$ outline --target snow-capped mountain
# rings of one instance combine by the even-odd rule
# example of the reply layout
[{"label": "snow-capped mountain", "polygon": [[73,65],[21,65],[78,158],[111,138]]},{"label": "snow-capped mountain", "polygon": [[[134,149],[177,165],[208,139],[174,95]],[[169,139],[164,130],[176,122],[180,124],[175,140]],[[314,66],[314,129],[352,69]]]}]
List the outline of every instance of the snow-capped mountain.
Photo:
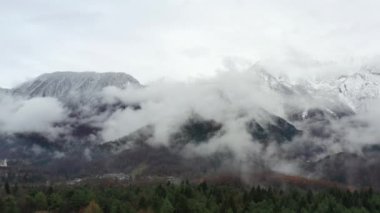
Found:
[{"label": "snow-capped mountain", "polygon": [[[278,103],[285,112],[280,114],[260,104],[256,96],[244,96],[232,97],[226,106],[212,108],[214,103],[221,105],[225,103],[211,97],[210,102],[202,97],[221,93],[204,93],[196,89],[201,85],[195,84],[190,88],[192,97],[184,95],[189,91],[180,89],[174,94],[164,90],[152,95],[150,90],[154,85],[138,91],[127,90],[131,87],[142,87],[138,81],[131,76],[123,73],[63,72],[44,74],[11,90],[0,90],[6,94],[18,96],[14,100],[6,101],[3,115],[13,114],[6,119],[0,120],[0,124],[14,121],[12,132],[0,132],[0,155],[10,159],[27,159],[37,168],[44,168],[48,171],[59,166],[70,169],[73,161],[79,169],[69,174],[78,175],[84,173],[96,174],[99,170],[132,171],[144,162],[151,168],[156,168],[169,174],[173,171],[197,171],[200,158],[212,161],[203,165],[202,171],[219,169],[226,162],[237,160],[244,162],[264,164],[271,168],[278,169],[274,161],[295,163],[304,174],[317,174],[328,179],[332,173],[329,169],[329,164],[339,165],[347,159],[354,163],[357,158],[350,158],[352,152],[366,149],[380,157],[377,145],[373,146],[372,141],[356,143],[367,125],[354,120],[356,116],[348,117],[363,108],[370,100],[380,97],[380,74],[366,70],[331,80],[314,81],[308,80],[293,82],[285,78],[274,76],[262,69],[252,69],[242,76],[249,78],[246,84],[250,94],[270,91],[275,100],[269,104]],[[66,104],[73,104],[85,107],[64,107],[69,113],[52,122],[48,121],[36,122],[35,110],[53,100],[29,102],[34,97],[54,97]],[[140,95],[144,97],[130,104],[127,99],[120,98],[115,102],[100,99],[112,95],[113,90],[101,94],[104,88],[110,86],[128,89],[120,92],[132,97]],[[33,126],[39,123],[53,126],[54,137],[44,132],[25,132],[25,124],[29,121]],[[234,84],[221,92],[239,93],[244,90],[233,90],[242,78],[226,79]],[[196,167],[191,170],[181,164],[172,166],[172,162],[192,162],[197,161]],[[240,105],[233,105],[245,98],[252,98],[252,107],[244,109],[248,102],[244,102]],[[347,168],[356,172],[361,170],[360,160],[357,167]],[[115,139],[108,140],[104,135],[115,134]],[[346,137],[347,132],[354,132],[356,137]],[[44,110],[41,117],[55,112]],[[183,104],[182,96],[192,102]],[[215,111],[215,115],[209,117],[210,112],[209,107]],[[272,97],[266,95],[263,99],[271,101]],[[192,103],[198,101],[202,103],[193,107]],[[94,173],[86,168],[97,168]],[[334,155],[343,151],[344,156]],[[62,170],[59,174],[67,174],[66,170]],[[375,175],[373,180],[377,180],[380,175]],[[374,161],[378,166],[380,158]],[[368,159],[372,162],[373,158],[368,155]],[[49,108],[58,108],[56,104]],[[373,169],[367,169],[368,175]],[[189,106],[190,110],[182,110]],[[150,168],[147,172],[155,172]],[[344,116],[349,119],[339,119]],[[50,162],[45,165],[40,162]],[[166,102],[165,97],[171,100]]]},{"label": "snow-capped mountain", "polygon": [[367,106],[366,107],[366,103],[370,100],[376,99],[380,97],[380,73],[374,71],[370,69],[364,69],[360,72],[349,75],[341,76],[337,81],[337,89],[340,95],[346,102],[350,107],[356,111],[361,110],[365,110]]},{"label": "snow-capped mountain", "polygon": [[377,72],[372,69],[363,68],[357,72],[349,75],[344,75],[332,80],[304,80],[296,82],[291,82],[287,80],[273,76],[263,70],[259,70],[258,74],[268,85],[272,89],[283,95],[289,95],[303,97],[308,97],[311,99],[317,100],[325,104],[322,107],[329,111],[343,110],[344,111],[350,110],[353,112],[357,112],[362,110],[366,110],[368,101],[380,98],[380,72]]},{"label": "snow-capped mountain", "polygon": [[96,99],[97,93],[101,92],[106,87],[112,86],[124,89],[130,87],[141,87],[141,84],[133,77],[125,73],[113,73],[111,72],[107,73],[85,72],[56,72],[52,73],[44,74],[36,78],[19,86],[12,90],[13,94],[29,97],[53,97],[57,98],[65,103],[72,103],[78,101],[81,103],[86,103],[91,102]]},{"label": "snow-capped mountain", "polygon": [[[318,81],[308,80],[292,82],[287,79],[271,75],[262,68],[258,67],[254,67],[253,72],[271,89],[284,96],[305,97],[316,100],[322,100],[323,104],[322,108],[332,112],[339,110],[347,111],[348,110],[355,112],[366,108],[366,101],[380,97],[380,74],[370,69],[363,69],[356,73],[349,75],[341,76],[335,80]],[[55,72],[41,75],[11,90],[4,89],[0,88],[0,94],[12,93],[18,95],[29,97],[54,97],[66,103],[72,104],[76,102],[85,103],[90,103],[97,99],[97,93],[101,92],[105,87],[112,86],[119,88],[138,87],[142,86],[133,76],[123,73],[70,72]]]},{"label": "snow-capped mountain", "polygon": [[[338,89],[339,85],[334,81],[316,81],[310,80],[292,81],[284,77],[278,77],[270,74],[263,69],[256,69],[258,70],[253,70],[256,74],[267,86],[269,88],[288,100],[292,99],[296,100],[293,105],[291,101],[289,102],[290,116],[296,116],[302,119],[308,117],[308,112],[316,109],[321,110],[328,114],[332,115],[334,117],[339,117],[344,114],[345,115],[354,113],[355,111],[345,97],[340,94]],[[304,104],[301,106],[297,104],[301,100]],[[299,113],[300,115],[295,115],[292,113]]]}]

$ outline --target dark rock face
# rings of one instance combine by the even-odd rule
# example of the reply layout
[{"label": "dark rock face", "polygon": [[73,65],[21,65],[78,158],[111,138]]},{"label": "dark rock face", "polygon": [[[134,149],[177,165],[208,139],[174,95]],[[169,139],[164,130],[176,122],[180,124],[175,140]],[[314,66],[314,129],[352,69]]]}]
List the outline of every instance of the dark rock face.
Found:
[{"label": "dark rock face", "polygon": [[380,156],[378,153],[374,155],[370,156],[366,154],[361,156],[356,154],[342,152],[340,153],[334,154],[326,157],[316,162],[311,163],[307,169],[320,179],[322,179],[336,182],[351,186],[360,187],[372,187],[378,189],[380,188],[379,178],[380,174],[379,170],[380,168]]},{"label": "dark rock face", "polygon": [[[1,158],[16,159],[34,159],[42,157],[44,158],[48,158],[48,154],[54,151],[59,151],[63,149],[60,143],[56,143],[45,136],[41,134],[33,132],[26,133],[20,133],[9,135],[0,135],[0,154]],[[41,154],[44,153],[44,155],[38,156],[37,155]]]},{"label": "dark rock face", "polygon": [[289,110],[287,117],[292,121],[318,121],[335,120],[339,120],[339,119],[351,116],[356,114],[351,110],[347,109],[336,109],[329,111],[325,109],[315,108],[311,108],[305,111],[295,110]]},{"label": "dark rock face", "polygon": [[98,145],[95,149],[100,152],[109,152],[116,153],[124,150],[125,149],[141,144],[146,144],[146,143],[149,139],[153,137],[154,131],[154,127],[152,126],[146,126],[126,136],[116,140],[107,142],[102,144]]},{"label": "dark rock face", "polygon": [[178,129],[180,130],[171,136],[171,142],[174,144],[182,144],[193,143],[198,144],[203,142],[207,142],[210,139],[215,136],[220,132],[222,128],[222,124],[215,122],[217,121],[211,120],[206,120],[198,116],[194,116],[190,118]]},{"label": "dark rock face", "polygon": [[269,135],[267,131],[258,123],[254,120],[251,120],[247,125],[247,129],[248,131],[251,135],[253,139],[257,139],[259,141],[263,143],[267,142],[269,139]]},{"label": "dark rock face", "polygon": [[273,122],[270,122],[263,125],[259,124],[257,121],[253,120],[247,123],[246,128],[247,126],[247,130],[251,135],[253,140],[256,140],[263,144],[267,144],[273,141],[280,144],[282,143],[291,141],[297,135],[301,134],[301,131],[291,124],[284,119],[277,117],[273,117]]},{"label": "dark rock face", "polygon": [[333,128],[331,126],[333,121],[340,119],[336,114],[333,114],[320,109],[315,108],[313,109],[306,110],[308,111],[304,113],[295,113],[290,116],[289,116],[292,121],[300,123],[302,125],[304,133],[308,135],[309,136],[318,138],[325,139],[332,137],[334,134]]},{"label": "dark rock face", "polygon": [[362,148],[362,152],[367,155],[371,155],[372,154],[376,155],[380,155],[380,144],[375,144],[371,145],[367,145]]}]

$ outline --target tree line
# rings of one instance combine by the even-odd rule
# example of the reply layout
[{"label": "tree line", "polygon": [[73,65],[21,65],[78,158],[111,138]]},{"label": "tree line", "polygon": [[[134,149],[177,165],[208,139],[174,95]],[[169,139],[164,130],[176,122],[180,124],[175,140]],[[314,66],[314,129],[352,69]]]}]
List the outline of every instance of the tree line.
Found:
[{"label": "tree line", "polygon": [[322,190],[316,191],[296,189],[285,189],[265,188],[258,186],[250,188],[241,186],[209,184],[205,182],[200,184],[191,184],[186,181],[179,184],[173,184],[169,182],[165,184],[133,185],[106,185],[56,186],[23,186],[4,184],[3,190],[0,194],[0,212],[9,213],[38,212],[48,212],[67,213],[71,212],[94,213],[212,213],[240,213],[257,212],[264,213],[293,212],[297,213],[318,212],[350,212],[355,213],[380,212],[380,194],[369,189],[361,191],[345,191],[337,189]]}]

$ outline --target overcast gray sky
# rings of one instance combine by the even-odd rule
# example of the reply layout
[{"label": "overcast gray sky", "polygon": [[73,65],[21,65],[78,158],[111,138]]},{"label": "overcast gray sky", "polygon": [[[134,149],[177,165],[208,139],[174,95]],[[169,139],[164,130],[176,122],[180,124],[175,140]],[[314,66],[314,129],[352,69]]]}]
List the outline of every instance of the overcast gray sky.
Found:
[{"label": "overcast gray sky", "polygon": [[97,71],[119,71],[131,74],[141,81],[147,82],[162,78],[180,80],[213,75],[215,71],[235,60],[252,63],[259,61],[286,61],[305,68],[298,72],[309,72],[307,64],[314,63],[318,64],[356,60],[362,60],[374,57],[380,54],[380,0],[318,0],[313,1],[297,0],[106,0],[0,0],[0,86],[9,87],[42,73],[61,70],[82,71],[88,70]]}]

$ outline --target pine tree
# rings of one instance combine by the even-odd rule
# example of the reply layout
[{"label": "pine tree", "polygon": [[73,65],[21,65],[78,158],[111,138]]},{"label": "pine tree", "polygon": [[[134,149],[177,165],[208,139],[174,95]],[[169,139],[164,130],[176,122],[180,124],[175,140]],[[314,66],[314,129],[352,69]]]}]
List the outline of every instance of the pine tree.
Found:
[{"label": "pine tree", "polygon": [[48,206],[46,195],[42,192],[38,192],[34,197],[34,200],[35,206],[37,209],[38,210],[46,210]]},{"label": "pine tree", "polygon": [[208,186],[206,182],[202,182],[199,186],[199,188],[203,191],[201,192],[206,193],[208,190]]},{"label": "pine tree", "polygon": [[91,201],[92,197],[86,190],[82,189],[78,189],[76,190],[75,190],[69,200],[69,206],[71,209],[75,209],[77,210],[83,207],[89,203]]},{"label": "pine tree", "polygon": [[15,183],[14,187],[13,188],[13,193],[16,194],[18,193],[19,188],[18,183]]},{"label": "pine tree", "polygon": [[146,209],[148,206],[146,198],[143,196],[139,199],[138,205],[139,209]]},{"label": "pine tree", "polygon": [[49,209],[55,210],[60,209],[64,202],[61,196],[59,195],[61,194],[56,193],[52,193],[49,197],[48,202],[49,200]]},{"label": "pine tree", "polygon": [[3,203],[3,207],[2,212],[7,213],[16,213],[20,212],[15,199],[13,196],[7,196],[4,201]]},{"label": "pine tree", "polygon": [[4,187],[6,194],[9,194],[7,195],[11,194],[10,186],[8,181],[6,181],[4,185]]},{"label": "pine tree", "polygon": [[175,209],[174,208],[170,201],[167,198],[163,200],[160,210],[161,213],[173,213]]}]

